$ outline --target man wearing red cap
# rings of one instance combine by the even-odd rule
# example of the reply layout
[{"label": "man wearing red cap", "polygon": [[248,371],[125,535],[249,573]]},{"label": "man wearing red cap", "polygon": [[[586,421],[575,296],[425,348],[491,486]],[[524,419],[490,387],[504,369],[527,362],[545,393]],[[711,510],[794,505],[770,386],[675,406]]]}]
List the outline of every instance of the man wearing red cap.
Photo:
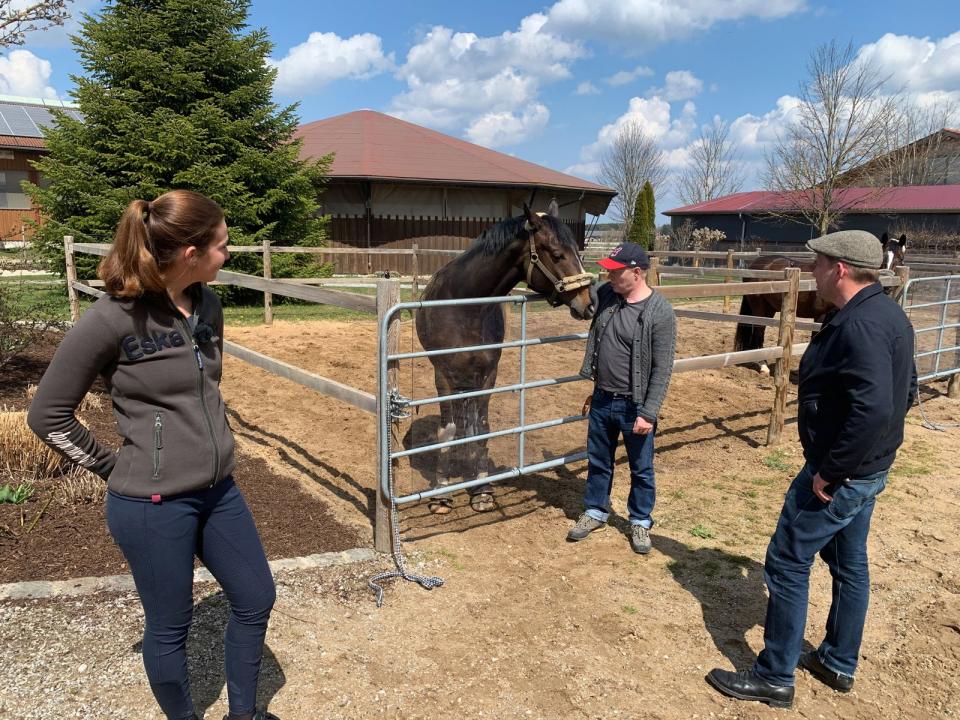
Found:
[{"label": "man wearing red cap", "polygon": [[592,532],[606,526],[609,515],[615,456],[619,439],[622,434],[630,465],[631,487],[627,507],[631,528],[631,546],[638,554],[648,554],[651,548],[650,533],[655,496],[653,460],[655,431],[660,408],[666,394],[674,363],[676,327],[674,312],[669,302],[646,284],[649,259],[642,247],[634,243],[623,243],[598,263],[609,272],[608,281],[598,289],[598,307],[588,336],[585,357],[580,374],[595,381],[595,388],[589,401],[588,474],[584,498],[585,510],[567,536],[568,541],[582,541]]}]

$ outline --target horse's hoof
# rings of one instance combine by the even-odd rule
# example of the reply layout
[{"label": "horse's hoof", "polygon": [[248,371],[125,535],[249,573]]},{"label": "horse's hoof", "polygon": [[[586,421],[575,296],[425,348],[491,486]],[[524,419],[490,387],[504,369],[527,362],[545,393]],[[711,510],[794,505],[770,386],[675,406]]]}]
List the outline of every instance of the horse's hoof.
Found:
[{"label": "horse's hoof", "polygon": [[452,501],[448,498],[441,498],[443,499],[431,500],[428,504],[428,508],[431,513],[437,515],[444,515],[449,514],[452,510]]},{"label": "horse's hoof", "polygon": [[496,506],[493,494],[491,493],[479,493],[470,497],[470,502],[471,508],[476,512],[488,512],[494,510]]}]

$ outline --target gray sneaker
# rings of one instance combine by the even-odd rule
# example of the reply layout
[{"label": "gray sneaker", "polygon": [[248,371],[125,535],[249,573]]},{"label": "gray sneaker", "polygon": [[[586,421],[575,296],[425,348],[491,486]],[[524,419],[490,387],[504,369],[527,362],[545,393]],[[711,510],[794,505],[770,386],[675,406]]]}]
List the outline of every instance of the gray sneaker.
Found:
[{"label": "gray sneaker", "polygon": [[596,520],[584,512],[577,521],[573,528],[567,533],[567,540],[574,542],[585,539],[591,532],[604,528],[607,523]]},{"label": "gray sneaker", "polygon": [[631,546],[634,552],[640,554],[648,554],[651,550],[651,541],[649,529],[641,525],[632,525],[630,538]]}]

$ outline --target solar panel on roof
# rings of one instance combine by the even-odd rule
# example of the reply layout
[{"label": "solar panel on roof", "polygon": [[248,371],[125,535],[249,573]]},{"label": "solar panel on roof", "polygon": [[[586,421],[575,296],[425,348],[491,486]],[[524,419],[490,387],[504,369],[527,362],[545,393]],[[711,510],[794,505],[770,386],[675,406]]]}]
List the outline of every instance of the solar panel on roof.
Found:
[{"label": "solar panel on roof", "polygon": [[36,124],[28,115],[23,107],[9,106],[0,109],[13,135],[24,137],[41,137],[41,134]]},{"label": "solar panel on roof", "polygon": [[35,106],[25,106],[24,109],[30,118],[38,127],[54,125],[55,122],[50,111],[43,107]]}]

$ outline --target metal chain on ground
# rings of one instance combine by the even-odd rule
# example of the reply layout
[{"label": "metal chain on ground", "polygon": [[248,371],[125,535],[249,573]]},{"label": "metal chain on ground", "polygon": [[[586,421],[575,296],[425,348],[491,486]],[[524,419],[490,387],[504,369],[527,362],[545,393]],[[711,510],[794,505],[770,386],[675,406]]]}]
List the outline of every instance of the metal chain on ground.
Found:
[{"label": "metal chain on ground", "polygon": [[[412,574],[407,571],[401,545],[398,514],[395,497],[393,464],[391,460],[388,464],[388,485],[390,496],[390,517],[391,523],[392,557],[396,566],[396,570],[382,572],[374,576],[368,581],[368,585],[376,594],[376,604],[378,608],[382,606],[384,591],[381,583],[396,578],[401,578],[408,581],[416,582],[429,591],[443,585],[444,581],[441,577]],[[393,422],[385,440],[387,444],[386,451],[389,458],[391,452],[393,432]],[[391,409],[395,405],[391,401]],[[394,416],[391,410],[391,418]]]}]

